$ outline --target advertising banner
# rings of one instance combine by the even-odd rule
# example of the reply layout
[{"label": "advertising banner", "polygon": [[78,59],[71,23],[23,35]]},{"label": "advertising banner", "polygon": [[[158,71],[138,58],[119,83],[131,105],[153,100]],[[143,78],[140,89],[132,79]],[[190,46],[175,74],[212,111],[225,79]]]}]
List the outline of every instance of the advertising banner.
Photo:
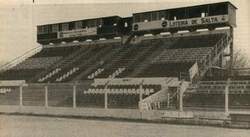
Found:
[{"label": "advertising banner", "polygon": [[221,15],[219,16],[211,16],[205,17],[193,18],[177,20],[159,20],[155,21],[143,22],[134,23],[133,26],[133,31],[151,30],[158,29],[178,28],[187,27],[203,25],[214,24],[221,23],[225,23],[229,21],[228,15]]},{"label": "advertising banner", "polygon": [[63,38],[78,37],[85,36],[96,35],[97,33],[97,28],[95,27],[91,28],[79,29],[75,30],[63,31],[58,32],[58,38]]}]

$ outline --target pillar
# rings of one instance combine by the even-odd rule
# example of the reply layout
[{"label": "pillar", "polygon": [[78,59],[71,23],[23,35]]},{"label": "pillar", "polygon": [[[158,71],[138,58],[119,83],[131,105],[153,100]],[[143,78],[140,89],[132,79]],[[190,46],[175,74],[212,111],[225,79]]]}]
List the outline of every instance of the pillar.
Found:
[{"label": "pillar", "polygon": [[230,78],[233,74],[232,73],[233,66],[233,62],[234,54],[233,56],[234,52],[233,54],[234,50],[234,46],[233,48],[234,43],[233,39],[234,41],[234,31],[233,27],[230,27],[230,30],[231,42],[229,46],[230,46],[230,61],[229,74]]}]

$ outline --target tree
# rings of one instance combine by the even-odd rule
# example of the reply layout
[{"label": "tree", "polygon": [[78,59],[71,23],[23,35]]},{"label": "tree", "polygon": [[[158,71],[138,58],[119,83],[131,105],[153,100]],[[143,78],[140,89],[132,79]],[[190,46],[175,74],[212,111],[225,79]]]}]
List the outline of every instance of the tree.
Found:
[{"label": "tree", "polygon": [[[248,60],[247,56],[243,54],[240,50],[236,50],[238,51],[234,52],[234,55],[232,64],[232,68],[233,70],[230,75],[234,75],[232,76],[240,78],[242,76],[249,76],[250,74],[250,69],[247,67],[249,67]],[[226,65],[226,67],[229,71],[230,64],[230,60],[227,60]],[[229,74],[226,75],[230,74],[227,72],[230,72],[231,71],[226,72]]]},{"label": "tree", "polygon": [[[233,69],[242,68],[246,68],[248,65],[248,59],[240,50],[236,50],[234,53],[233,58],[232,67]],[[226,64],[226,68],[229,68],[230,66],[230,60],[227,60]]]},{"label": "tree", "polygon": [[248,60],[246,56],[243,54],[242,53],[240,50],[238,50],[234,53],[233,62],[233,66],[232,64],[233,68],[243,68],[247,67],[248,63],[247,65]]}]

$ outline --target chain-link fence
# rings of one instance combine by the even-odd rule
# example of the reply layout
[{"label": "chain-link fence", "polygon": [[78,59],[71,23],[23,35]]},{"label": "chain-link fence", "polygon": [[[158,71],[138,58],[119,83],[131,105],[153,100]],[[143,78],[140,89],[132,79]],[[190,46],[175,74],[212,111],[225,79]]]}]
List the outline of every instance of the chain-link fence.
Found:
[{"label": "chain-link fence", "polygon": [[[137,109],[140,101],[148,97],[148,95],[142,95],[141,99],[139,91],[134,93],[123,92],[111,93],[106,91],[105,89],[101,90],[103,92],[88,92],[89,87],[90,89],[90,84],[71,83],[43,84],[39,84],[36,83],[23,86],[0,87],[0,105],[9,105],[32,106],[57,107],[79,107],[102,108],[116,108]],[[230,92],[227,95],[223,92],[218,93],[188,92],[184,92],[181,98],[176,88],[169,88],[165,100],[160,102],[154,101],[152,103],[148,103],[150,109],[155,110],[178,110],[182,107],[184,111],[187,110],[206,110],[215,111],[219,110],[222,111],[235,110],[250,109],[250,102],[249,100],[250,94],[238,94]],[[180,104],[180,100],[182,100],[182,106]]]},{"label": "chain-link fence", "polygon": [[55,84],[49,83],[51,84],[30,84],[26,86],[6,87],[0,87],[1,91],[0,96],[0,105],[9,105],[32,106],[56,107],[82,107],[105,108],[126,108],[137,109],[139,101],[139,94],[117,93],[118,94],[113,93],[109,93],[104,90],[103,89],[103,93],[99,93],[93,92],[94,93],[87,92],[90,86],[89,84],[82,84],[76,83],[78,84],[66,83]]}]

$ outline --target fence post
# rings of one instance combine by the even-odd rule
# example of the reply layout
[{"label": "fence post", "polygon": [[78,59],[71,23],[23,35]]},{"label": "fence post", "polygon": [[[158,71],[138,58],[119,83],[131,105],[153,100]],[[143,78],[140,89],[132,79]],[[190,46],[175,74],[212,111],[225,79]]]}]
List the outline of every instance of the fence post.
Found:
[{"label": "fence post", "polygon": [[108,96],[107,89],[105,89],[104,99],[105,103],[104,101],[105,105],[104,103],[105,107],[104,105],[105,109],[108,109]]},{"label": "fence post", "polygon": [[143,97],[142,94],[143,96],[143,84],[141,82],[140,87],[140,92],[139,97],[139,101],[142,101]]},{"label": "fence post", "polygon": [[230,79],[228,79],[227,82],[227,84],[225,88],[225,113],[228,114],[229,110],[229,98],[228,100],[229,96],[229,91]]},{"label": "fence post", "polygon": [[46,84],[45,89],[45,106],[47,109],[48,105],[48,86]]},{"label": "fence post", "polygon": [[171,107],[170,106],[170,94],[168,90],[167,95],[167,108]]},{"label": "fence post", "polygon": [[104,108],[107,109],[108,109],[108,85],[111,80],[107,81],[106,85],[105,83],[104,94]]},{"label": "fence post", "polygon": [[19,104],[21,108],[23,105],[23,87],[24,86],[20,85],[19,90],[19,98],[20,96],[19,101],[20,101]]},{"label": "fence post", "polygon": [[226,88],[225,93],[225,113],[228,113],[229,109],[227,108],[229,107],[228,104],[228,88]]},{"label": "fence post", "polygon": [[73,108],[76,108],[76,85],[73,85]]},{"label": "fence post", "polygon": [[179,93],[180,95],[179,102],[180,100],[179,105],[179,111],[183,111],[183,94],[181,90]]},{"label": "fence post", "polygon": [[183,84],[182,86],[183,82],[184,81],[181,81],[180,86],[178,90],[179,90],[179,111],[183,111],[183,93],[182,88]]}]

